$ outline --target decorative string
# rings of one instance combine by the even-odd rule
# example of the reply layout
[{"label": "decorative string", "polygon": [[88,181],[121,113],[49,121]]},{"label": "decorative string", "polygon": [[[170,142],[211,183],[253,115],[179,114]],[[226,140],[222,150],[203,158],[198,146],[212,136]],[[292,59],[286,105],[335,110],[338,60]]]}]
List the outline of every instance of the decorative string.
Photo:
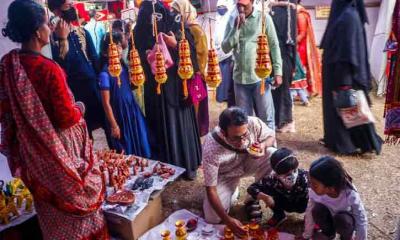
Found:
[{"label": "decorative string", "polygon": [[288,29],[287,34],[288,34],[287,38],[287,42],[286,43],[291,45],[292,44],[293,44],[292,34],[291,29],[292,31],[291,26],[291,11],[290,0],[287,0],[287,8],[288,22],[287,20],[288,24]]},{"label": "decorative string", "polygon": [[[209,27],[210,43],[210,49],[214,48],[213,47],[213,39],[212,30],[211,23],[213,19],[212,20],[211,16],[209,16]],[[210,0],[207,0],[208,6],[208,14],[210,14],[211,13]]]},{"label": "decorative string", "polygon": [[264,36],[265,32],[265,26],[266,28],[265,24],[266,26],[265,21],[265,0],[262,0],[262,33]]}]

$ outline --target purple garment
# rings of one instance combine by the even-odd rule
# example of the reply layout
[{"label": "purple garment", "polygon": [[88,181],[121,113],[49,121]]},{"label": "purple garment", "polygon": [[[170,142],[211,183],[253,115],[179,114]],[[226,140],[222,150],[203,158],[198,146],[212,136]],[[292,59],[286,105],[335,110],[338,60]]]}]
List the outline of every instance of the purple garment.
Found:
[{"label": "purple garment", "polygon": [[[201,137],[206,135],[209,131],[209,115],[208,100],[208,96],[201,101],[200,100],[198,111],[198,123],[200,135]],[[206,83],[203,81],[204,87],[207,89]]]}]

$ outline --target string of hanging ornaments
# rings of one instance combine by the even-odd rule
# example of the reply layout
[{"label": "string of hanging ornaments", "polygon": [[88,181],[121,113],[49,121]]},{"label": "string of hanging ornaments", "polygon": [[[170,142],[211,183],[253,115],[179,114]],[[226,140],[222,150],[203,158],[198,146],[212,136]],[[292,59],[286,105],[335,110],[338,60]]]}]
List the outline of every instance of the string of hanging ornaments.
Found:
[{"label": "string of hanging ornaments", "polygon": [[181,79],[182,79],[183,83],[183,88],[184,98],[188,97],[188,95],[187,80],[191,78],[192,77],[194,73],[193,66],[191,59],[189,42],[186,38],[185,34],[184,23],[182,15],[178,15],[176,19],[175,20],[181,22],[181,26],[182,38],[179,42],[179,55],[178,74]]},{"label": "string of hanging ornaments", "polygon": [[119,88],[121,86],[121,82],[120,75],[122,71],[122,67],[120,61],[119,53],[118,52],[118,48],[116,44],[114,43],[112,33],[111,24],[108,25],[110,25],[109,30],[110,37],[110,41],[108,49],[109,64],[108,69],[109,72],[112,77],[116,77],[118,80],[117,84],[118,84]]},{"label": "string of hanging ornaments", "polygon": [[156,64],[155,62],[156,69],[155,76],[155,80],[158,84],[157,83],[157,88],[156,90],[158,95],[162,94],[161,93],[161,85],[166,83],[166,82],[168,78],[166,71],[165,63],[165,59],[160,49],[158,37],[158,30],[157,21],[161,20],[162,18],[162,14],[161,16],[155,12],[155,5],[157,1],[158,0],[153,0],[152,2],[153,12],[152,16],[153,28],[153,32],[155,36],[156,42],[156,49],[155,58]]},{"label": "string of hanging ornaments", "polygon": [[256,52],[257,54],[256,59],[256,63],[255,72],[257,76],[261,79],[262,79],[260,89],[261,95],[265,95],[265,78],[269,77],[272,71],[272,65],[270,55],[270,50],[267,36],[265,32],[266,28],[265,17],[266,19],[265,12],[265,2],[266,1],[262,0],[262,14],[261,33],[258,37],[257,42],[257,48]]},{"label": "string of hanging ornaments", "polygon": [[[220,84],[222,80],[221,73],[219,65],[219,61],[217,56],[217,52],[214,47],[212,33],[211,25],[211,21],[213,20],[210,16],[209,18],[209,22],[210,42],[210,48],[208,52],[208,61],[207,74],[205,80],[208,86],[212,88],[217,88]],[[208,0],[208,10],[209,14],[211,12],[210,5],[210,0]]]},{"label": "string of hanging ornaments", "polygon": [[145,77],[144,72],[138,52],[135,46],[133,31],[132,27],[131,26],[130,33],[130,34],[132,46],[131,50],[129,54],[129,68],[130,80],[131,84],[137,87],[138,87],[138,95],[141,96],[142,94],[142,89],[145,82]]}]

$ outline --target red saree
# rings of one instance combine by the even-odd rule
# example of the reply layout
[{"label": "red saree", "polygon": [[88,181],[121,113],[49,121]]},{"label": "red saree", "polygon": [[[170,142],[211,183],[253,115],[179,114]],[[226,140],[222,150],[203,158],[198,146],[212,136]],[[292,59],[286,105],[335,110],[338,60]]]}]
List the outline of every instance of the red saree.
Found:
[{"label": "red saree", "polygon": [[[104,197],[104,188],[89,138],[86,123],[82,119],[71,127],[64,129],[57,128],[51,121],[43,104],[47,99],[40,98],[24,68],[21,64],[18,50],[13,50],[2,59],[0,66],[0,93],[1,111],[0,120],[2,128],[1,133],[2,144],[0,150],[8,159],[11,170],[14,175],[20,175],[34,196],[36,208],[44,239],[107,239],[108,235],[103,215],[99,209]],[[37,74],[62,71],[60,67],[51,60],[46,60],[47,71],[38,71]],[[47,76],[65,76],[61,74],[51,74]],[[66,81],[62,79],[52,79],[52,81]],[[55,108],[54,112],[66,110]],[[50,100],[53,92],[48,92]],[[71,98],[70,104],[74,104]]]},{"label": "red saree", "polygon": [[[386,98],[385,107],[385,128],[384,132],[387,137],[386,143],[393,144],[400,144],[400,48],[398,48],[395,54],[392,58],[393,62],[391,66],[388,82]],[[395,38],[399,41],[400,37],[400,0],[397,0],[393,14],[393,22],[392,29]]]},{"label": "red saree", "polygon": [[311,96],[322,96],[322,90],[321,67],[321,60],[319,51],[316,45],[316,43],[310,15],[303,6],[298,5],[297,11],[298,27],[298,35],[305,35],[298,43],[298,51],[303,64],[306,68],[308,84],[307,90]]}]

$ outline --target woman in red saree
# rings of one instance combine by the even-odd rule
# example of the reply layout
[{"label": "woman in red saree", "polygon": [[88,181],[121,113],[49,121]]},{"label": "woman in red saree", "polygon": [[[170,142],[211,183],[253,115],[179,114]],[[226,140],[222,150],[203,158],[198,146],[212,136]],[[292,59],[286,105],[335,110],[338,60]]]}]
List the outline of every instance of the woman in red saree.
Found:
[{"label": "woman in red saree", "polygon": [[[12,2],[8,10],[8,23],[2,33],[13,41],[22,44],[22,48],[18,50],[13,50],[2,58],[0,65],[0,109],[1,137],[2,143],[0,150],[7,158],[13,175],[21,177],[34,196],[35,206],[44,239],[72,239],[76,240],[89,239],[108,239],[108,234],[100,207],[104,197],[104,187],[88,134],[86,124],[82,117],[84,110],[83,104],[74,102],[70,91],[67,86],[64,73],[56,63],[40,54],[41,48],[49,43],[50,30],[47,24],[47,17],[43,8],[32,0],[17,0]],[[58,29],[67,29],[64,22],[60,22]]]},{"label": "woman in red saree", "polygon": [[311,97],[312,96],[320,96],[322,93],[321,66],[321,60],[319,51],[316,45],[316,43],[313,29],[310,15],[304,7],[300,5],[300,0],[299,0],[297,7],[297,24],[298,34],[297,36],[298,50],[302,63],[306,68],[308,84],[308,88],[307,89]]}]

